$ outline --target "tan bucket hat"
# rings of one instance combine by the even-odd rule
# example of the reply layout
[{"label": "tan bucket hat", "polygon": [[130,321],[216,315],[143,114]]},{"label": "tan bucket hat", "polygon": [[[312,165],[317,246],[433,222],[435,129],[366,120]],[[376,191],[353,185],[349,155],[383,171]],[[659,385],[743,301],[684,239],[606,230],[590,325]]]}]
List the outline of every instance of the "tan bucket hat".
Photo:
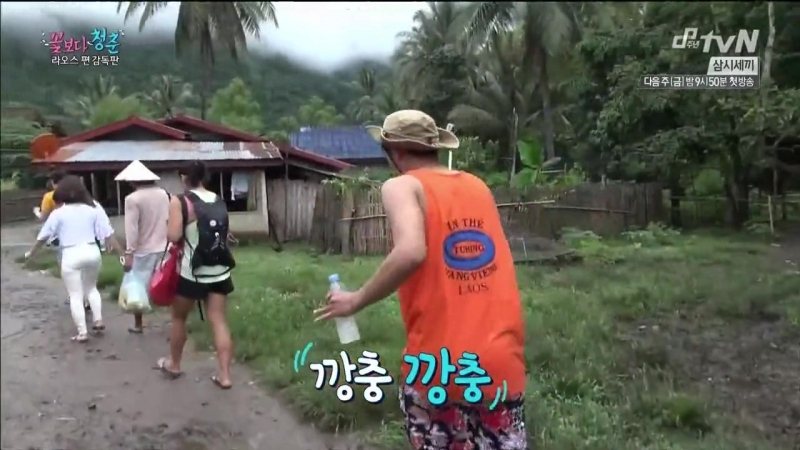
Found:
[{"label": "tan bucket hat", "polygon": [[157,181],[161,178],[151,171],[143,164],[140,161],[136,160],[129,164],[126,168],[115,177],[115,181],[143,182],[148,181]]},{"label": "tan bucket hat", "polygon": [[382,126],[367,126],[366,129],[375,140],[383,144],[401,144],[406,148],[413,150],[425,150],[436,151],[442,149],[452,150],[459,148],[459,139],[451,132],[442,128],[438,128],[433,118],[421,111],[415,110],[401,110],[387,116]]}]

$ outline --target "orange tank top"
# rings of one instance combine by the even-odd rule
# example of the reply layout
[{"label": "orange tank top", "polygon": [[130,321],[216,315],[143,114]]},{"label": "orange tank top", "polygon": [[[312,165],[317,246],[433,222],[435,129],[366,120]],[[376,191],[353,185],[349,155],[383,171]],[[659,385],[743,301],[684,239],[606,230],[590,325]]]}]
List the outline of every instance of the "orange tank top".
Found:
[{"label": "orange tank top", "polygon": [[[442,348],[449,349],[452,363],[461,368],[458,362],[464,352],[476,354],[480,365],[492,379],[491,384],[482,386],[483,402],[490,404],[505,382],[508,398],[524,393],[526,376],[524,357],[524,325],[513,259],[493,196],[483,181],[469,173],[422,169],[407,173],[421,182],[424,192],[426,212],[425,216],[427,259],[398,290],[401,312],[407,335],[407,347],[403,353],[416,356],[423,352],[440,357]],[[426,364],[421,364],[419,376],[409,385],[422,392],[427,392],[432,386],[444,386],[449,402],[463,402],[466,386],[455,384],[458,373],[452,374],[448,386],[441,383],[441,367],[437,367],[435,379],[424,387],[420,381],[426,370]],[[404,362],[401,381],[404,385],[412,367]]]}]

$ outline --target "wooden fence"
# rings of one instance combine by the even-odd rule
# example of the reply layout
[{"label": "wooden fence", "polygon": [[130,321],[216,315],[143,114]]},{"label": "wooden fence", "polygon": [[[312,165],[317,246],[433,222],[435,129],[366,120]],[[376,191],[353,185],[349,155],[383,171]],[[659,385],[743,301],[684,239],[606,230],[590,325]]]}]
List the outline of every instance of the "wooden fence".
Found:
[{"label": "wooden fence", "polygon": [[11,190],[0,193],[0,204],[2,205],[0,209],[0,222],[7,223],[34,219],[32,208],[40,205],[42,197],[45,191],[31,190]]},{"label": "wooden fence", "polygon": [[[572,227],[592,231],[600,235],[613,235],[632,228],[666,220],[661,186],[657,183],[645,184],[590,184],[569,188],[538,188],[524,192],[496,189],[494,196],[509,239],[532,237],[555,239],[563,228]],[[268,211],[270,216],[270,232],[276,233],[279,240],[307,240],[319,250],[325,252],[365,255],[387,253],[391,245],[391,238],[377,186],[341,191],[337,185],[298,180],[267,180]],[[2,192],[2,223],[32,219],[32,208],[39,205],[43,191],[17,190]]]},{"label": "wooden fence", "polygon": [[[627,184],[588,184],[571,188],[549,187],[532,189],[524,192],[505,190],[495,190],[494,195],[508,239],[531,237],[557,238],[563,228],[570,227],[593,231],[600,235],[614,235],[635,227],[642,227],[651,222],[660,222],[666,219],[661,185],[657,183]],[[380,192],[378,188],[367,187],[345,192],[340,191],[334,186],[327,185],[318,189],[310,237],[310,241],[319,251],[363,255],[387,253],[391,245],[391,239],[386,218],[380,200]]]}]

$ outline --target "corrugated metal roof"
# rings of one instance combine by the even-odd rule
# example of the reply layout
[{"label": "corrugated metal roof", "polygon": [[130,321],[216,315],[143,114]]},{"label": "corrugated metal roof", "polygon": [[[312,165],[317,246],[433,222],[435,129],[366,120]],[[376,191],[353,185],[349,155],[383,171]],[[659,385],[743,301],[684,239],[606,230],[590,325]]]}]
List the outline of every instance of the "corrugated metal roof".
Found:
[{"label": "corrugated metal roof", "polygon": [[45,162],[126,162],[135,160],[150,161],[217,160],[249,160],[282,159],[279,150],[269,142],[201,142],[179,141],[98,141],[94,142],[78,142],[64,146],[54,154],[47,158]]},{"label": "corrugated metal roof", "polygon": [[368,159],[385,157],[380,146],[367,132],[363,127],[341,128],[312,128],[293,133],[290,137],[291,144],[300,149],[337,159]]}]

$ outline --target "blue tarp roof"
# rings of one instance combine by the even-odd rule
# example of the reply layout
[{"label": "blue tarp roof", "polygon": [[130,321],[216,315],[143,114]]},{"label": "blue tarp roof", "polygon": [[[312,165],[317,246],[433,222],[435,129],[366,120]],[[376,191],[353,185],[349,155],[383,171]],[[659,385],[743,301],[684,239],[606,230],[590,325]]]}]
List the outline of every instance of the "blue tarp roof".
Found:
[{"label": "blue tarp roof", "polygon": [[380,144],[373,140],[364,127],[339,127],[337,128],[310,128],[294,133],[290,137],[291,145],[299,149],[316,153],[330,158],[354,160],[361,159],[380,158],[384,157]]}]

